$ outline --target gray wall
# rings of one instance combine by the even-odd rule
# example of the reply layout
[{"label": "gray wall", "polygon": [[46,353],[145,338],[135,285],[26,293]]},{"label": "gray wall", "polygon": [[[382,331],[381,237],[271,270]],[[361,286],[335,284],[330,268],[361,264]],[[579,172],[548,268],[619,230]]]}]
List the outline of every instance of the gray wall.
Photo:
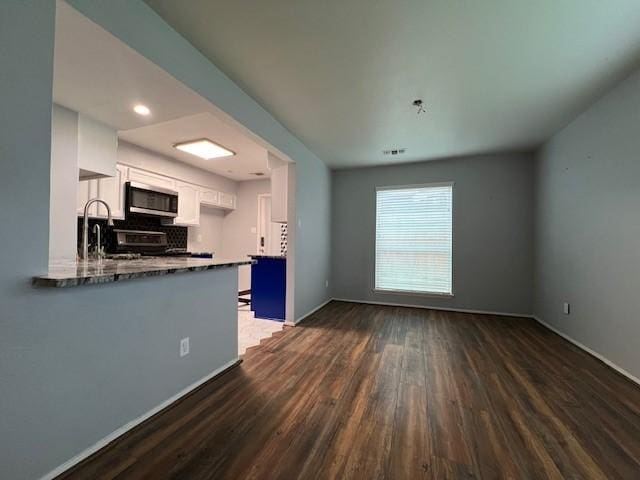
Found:
[{"label": "gray wall", "polygon": [[[532,157],[524,154],[513,154],[458,158],[394,166],[333,171],[332,218],[332,268],[333,294],[336,298],[524,314],[532,314]],[[454,241],[453,248],[455,297],[451,298],[374,293],[375,190],[376,186],[428,183],[454,181]]]},{"label": "gray wall", "polygon": [[[640,322],[638,314],[640,310],[640,272],[638,259],[640,250],[640,70],[610,92],[545,144],[537,154],[535,177],[536,206],[535,223],[535,313],[539,318],[615,363],[636,377],[640,377]],[[571,302],[571,315],[564,315],[562,308],[565,301]]]},{"label": "gray wall", "polygon": [[[22,480],[38,478],[219,367],[237,358],[237,326],[234,296],[237,279],[235,269],[136,280],[119,284],[62,289],[33,289],[29,277],[46,271],[48,258],[51,97],[54,13],[53,2],[1,2],[0,7],[0,44],[2,112],[0,134],[0,200],[5,207],[0,212],[0,352],[0,479]],[[179,359],[179,338],[191,337],[191,354]]]},{"label": "gray wall", "polygon": [[[34,479],[57,467],[117,428],[154,407],[235,356],[235,312],[221,307],[221,299],[234,298],[237,279],[233,270],[188,274],[64,290],[32,289],[30,277],[47,271],[48,253],[52,83],[55,1],[26,0],[0,2],[0,98],[0,200],[4,207],[0,211],[0,375],[0,479]],[[298,162],[301,192],[298,213],[302,219],[323,216],[321,221],[304,223],[300,233],[296,277],[300,285],[296,310],[305,311],[322,302],[327,294],[323,281],[328,271],[328,230],[329,178],[326,167],[288,132],[141,2],[130,0],[107,1],[75,1],[87,13],[198,92],[210,98],[251,129],[278,146]],[[184,336],[191,336],[192,353],[183,359],[178,358],[178,342]]]}]

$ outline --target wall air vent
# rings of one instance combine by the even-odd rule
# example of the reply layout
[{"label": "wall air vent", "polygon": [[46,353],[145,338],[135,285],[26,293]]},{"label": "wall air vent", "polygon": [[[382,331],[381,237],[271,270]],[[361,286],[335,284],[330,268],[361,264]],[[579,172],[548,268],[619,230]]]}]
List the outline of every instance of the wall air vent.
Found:
[{"label": "wall air vent", "polygon": [[397,149],[383,150],[383,154],[386,155],[400,155],[405,153],[406,149],[404,148],[401,148]]}]

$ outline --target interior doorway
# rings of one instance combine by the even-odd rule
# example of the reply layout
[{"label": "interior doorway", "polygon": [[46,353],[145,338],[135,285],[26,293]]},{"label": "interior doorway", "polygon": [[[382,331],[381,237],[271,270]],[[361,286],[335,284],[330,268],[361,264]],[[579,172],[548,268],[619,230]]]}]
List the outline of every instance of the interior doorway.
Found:
[{"label": "interior doorway", "polygon": [[[285,256],[287,247],[286,232],[286,224],[272,222],[272,195],[268,193],[259,193],[257,197],[257,214],[254,218],[256,227],[252,230],[255,234],[255,254],[277,257]],[[247,349],[259,344],[262,339],[270,337],[274,333],[283,330],[284,322],[273,319],[261,318],[256,317],[251,305],[251,291],[241,290],[241,294],[238,312],[238,336],[239,354],[244,355]],[[265,260],[269,262],[274,260]]]}]

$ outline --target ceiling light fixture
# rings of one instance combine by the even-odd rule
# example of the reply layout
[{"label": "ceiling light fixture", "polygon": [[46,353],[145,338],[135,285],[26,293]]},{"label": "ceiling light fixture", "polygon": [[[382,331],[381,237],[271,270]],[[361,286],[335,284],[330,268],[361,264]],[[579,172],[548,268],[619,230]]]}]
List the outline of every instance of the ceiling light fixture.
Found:
[{"label": "ceiling light fixture", "polygon": [[143,116],[147,116],[151,113],[150,109],[146,106],[141,104],[138,104],[133,107],[134,112],[138,114]]},{"label": "ceiling light fixture", "polygon": [[174,145],[174,148],[199,157],[208,160],[216,158],[231,156],[235,155],[235,152],[227,149],[206,138],[183,142]]}]

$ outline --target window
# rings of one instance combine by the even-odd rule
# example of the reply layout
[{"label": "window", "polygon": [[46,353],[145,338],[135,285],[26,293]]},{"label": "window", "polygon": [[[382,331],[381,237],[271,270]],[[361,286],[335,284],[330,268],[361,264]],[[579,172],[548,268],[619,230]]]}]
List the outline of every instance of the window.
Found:
[{"label": "window", "polygon": [[380,291],[422,293],[452,295],[452,209],[453,183],[415,186],[378,188],[376,192],[376,216],[375,289]]}]

